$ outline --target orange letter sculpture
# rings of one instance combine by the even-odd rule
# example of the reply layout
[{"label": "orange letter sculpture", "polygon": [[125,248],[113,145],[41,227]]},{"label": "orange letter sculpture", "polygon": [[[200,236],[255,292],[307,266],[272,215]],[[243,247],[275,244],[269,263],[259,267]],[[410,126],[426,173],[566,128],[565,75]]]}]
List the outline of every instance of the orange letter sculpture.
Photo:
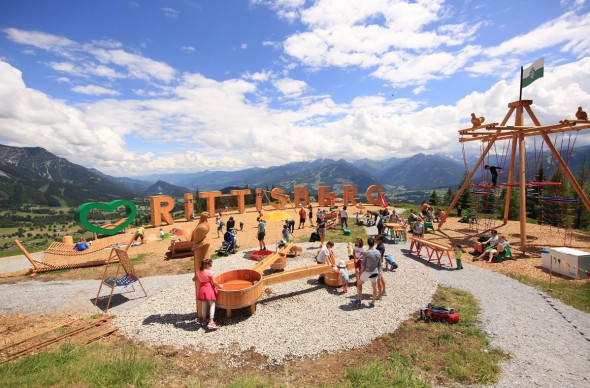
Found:
[{"label": "orange letter sculpture", "polygon": [[271,192],[271,197],[279,200],[279,203],[272,203],[272,206],[276,209],[284,209],[286,208],[287,198],[285,194],[284,193],[284,189],[280,188],[273,188]]},{"label": "orange letter sculpture", "polygon": [[164,221],[170,225],[174,223],[172,216],[170,214],[174,207],[174,201],[172,197],[166,196],[150,196],[151,220],[151,224],[156,227],[162,225],[162,217]]},{"label": "orange letter sculpture", "polygon": [[241,214],[245,213],[245,195],[250,195],[251,191],[248,189],[244,189],[242,190],[231,190],[230,192],[231,194],[236,196],[237,200],[238,212]]},{"label": "orange letter sculpture", "polygon": [[184,195],[184,214],[187,221],[191,220],[191,214],[193,213],[194,209],[193,198],[193,194],[191,193],[187,193],[185,194]]},{"label": "orange letter sculpture", "polygon": [[321,207],[330,207],[331,205],[330,198],[331,200],[330,186],[319,186],[318,189],[318,206]]},{"label": "orange letter sculpture", "polygon": [[294,187],[294,203],[297,208],[301,205],[306,207],[309,203],[309,190],[305,187]]},{"label": "orange letter sculpture", "polygon": [[356,205],[355,196],[357,195],[358,191],[357,187],[353,185],[344,185],[343,188],[343,205],[349,205],[347,204]]},{"label": "orange letter sculpture", "polygon": [[[379,199],[380,195],[382,195],[382,187],[378,185],[371,185],[366,191],[366,198],[368,202],[368,203],[372,204],[376,206],[381,206],[381,203]],[[373,195],[372,197],[374,191],[377,191],[377,195],[375,199],[373,199]]]},{"label": "orange letter sculpture", "polygon": [[205,198],[206,200],[207,212],[209,212],[209,214],[214,214],[216,213],[215,208],[215,198],[217,197],[221,197],[221,193],[222,192],[219,191],[215,192],[199,192],[199,198]]}]

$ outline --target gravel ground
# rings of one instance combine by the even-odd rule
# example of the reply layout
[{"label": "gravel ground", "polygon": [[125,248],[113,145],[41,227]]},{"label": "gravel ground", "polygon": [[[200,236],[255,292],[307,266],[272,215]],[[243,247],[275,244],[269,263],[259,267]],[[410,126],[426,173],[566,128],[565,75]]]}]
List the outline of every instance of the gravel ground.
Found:
[{"label": "gravel ground", "polygon": [[[170,345],[181,347],[192,345],[198,348],[223,351],[228,365],[240,365],[240,351],[251,349],[267,357],[268,364],[276,364],[285,360],[317,355],[323,352],[333,353],[341,350],[362,347],[385,333],[394,332],[397,327],[421,306],[429,302],[437,286],[435,274],[421,263],[405,258],[400,258],[400,268],[395,272],[385,272],[385,279],[388,284],[387,295],[377,302],[374,309],[368,308],[371,286],[364,285],[364,306],[354,307],[350,302],[357,288],[351,286],[348,294],[341,294],[338,289],[318,285],[317,278],[297,280],[270,286],[273,294],[264,293],[257,306],[257,314],[250,316],[248,308],[235,311],[231,319],[225,318],[225,310],[217,309],[216,320],[222,329],[214,332],[203,330],[195,323],[194,288],[191,278],[184,278],[177,285],[166,290],[157,297],[138,307],[121,313],[117,317],[116,323],[123,332],[132,337],[156,345]],[[243,252],[214,262],[213,271],[217,274],[234,269],[250,268],[255,262],[244,257]],[[288,259],[288,269],[315,264],[314,257],[318,249],[318,244],[297,244],[303,248],[302,254],[294,259]],[[337,258],[346,258],[346,244],[338,244],[334,250]],[[341,337],[343,332],[351,332],[350,327],[356,324],[363,329],[353,330],[354,336]]]},{"label": "gravel ground", "polygon": [[[213,350],[222,349],[227,365],[240,365],[240,350],[254,349],[267,357],[270,364],[289,359],[363,346],[382,334],[395,331],[400,322],[429,301],[437,283],[466,290],[474,294],[481,306],[482,328],[491,335],[492,345],[511,352],[513,359],[502,364],[503,373],[498,387],[581,387],[590,385],[590,315],[570,307],[501,274],[466,264],[463,271],[436,270],[422,260],[406,257],[408,245],[387,245],[387,251],[396,253],[400,268],[395,272],[385,272],[389,295],[378,301],[376,309],[366,307],[371,286],[365,285],[365,302],[363,308],[352,308],[350,301],[356,287],[350,287],[348,295],[338,294],[335,289],[318,286],[316,279],[305,279],[271,286],[272,295],[263,294],[255,315],[250,316],[247,309],[235,311],[231,321],[224,318],[224,310],[219,309],[216,315],[221,329],[215,332],[206,332],[195,325],[194,288],[190,275],[147,277],[142,280],[149,294],[149,298],[141,298],[141,292],[114,297],[110,311],[117,314],[116,324],[128,335],[155,345],[194,346]],[[42,282],[34,281],[0,285],[0,314],[19,312],[26,314],[89,313],[100,311],[93,304],[99,281]],[[248,268],[255,264],[242,253],[215,261],[213,270],[216,274],[236,268]],[[289,260],[289,268],[312,264],[318,244],[299,244],[305,249],[299,258]],[[350,326],[356,322],[363,328],[344,340],[341,331],[350,332]],[[345,245],[336,245],[336,257],[345,257]]]}]

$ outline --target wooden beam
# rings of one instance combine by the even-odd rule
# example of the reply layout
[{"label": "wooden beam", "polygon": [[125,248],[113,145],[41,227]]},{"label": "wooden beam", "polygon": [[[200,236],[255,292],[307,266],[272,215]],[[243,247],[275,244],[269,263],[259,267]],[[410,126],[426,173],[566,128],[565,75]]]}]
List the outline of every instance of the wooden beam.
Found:
[{"label": "wooden beam", "polygon": [[510,164],[508,182],[508,184],[505,201],[505,206],[503,218],[503,224],[506,224],[508,220],[509,207],[510,205],[512,188],[511,183],[513,182],[514,170],[514,163],[516,158],[517,142],[518,138],[515,134],[512,139],[512,146]]}]

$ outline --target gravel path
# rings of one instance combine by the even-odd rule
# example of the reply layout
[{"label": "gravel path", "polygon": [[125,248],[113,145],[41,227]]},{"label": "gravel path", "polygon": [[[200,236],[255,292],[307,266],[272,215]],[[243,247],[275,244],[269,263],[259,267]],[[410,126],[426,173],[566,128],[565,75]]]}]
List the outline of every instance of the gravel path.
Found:
[{"label": "gravel path", "polygon": [[[365,305],[361,308],[351,308],[350,299],[356,288],[351,286],[348,295],[339,294],[333,289],[318,286],[316,278],[299,280],[271,286],[272,294],[263,294],[255,315],[250,316],[247,309],[235,311],[232,320],[224,319],[224,310],[217,310],[218,323],[223,327],[215,332],[207,332],[197,327],[194,317],[194,286],[189,275],[149,277],[142,280],[149,294],[149,298],[141,298],[141,292],[114,298],[110,312],[117,314],[116,324],[128,335],[155,345],[193,346],[223,350],[228,365],[240,365],[240,351],[252,348],[266,356],[271,364],[298,357],[363,346],[384,333],[393,332],[402,321],[430,300],[437,283],[470,291],[478,299],[482,309],[482,328],[491,335],[492,345],[512,353],[512,360],[502,364],[503,372],[499,387],[581,387],[590,385],[590,315],[579,311],[503,275],[467,264],[463,271],[437,270],[420,260],[405,256],[408,245],[387,245],[387,251],[396,253],[400,268],[395,272],[385,272],[389,295],[378,301],[376,309],[370,309]],[[0,285],[0,313],[21,312],[27,314],[88,313],[98,312],[93,304],[99,282],[93,281],[48,282],[34,281]],[[215,261],[213,270],[216,274],[236,268],[248,268],[255,264],[242,253]],[[288,260],[289,268],[313,264],[317,244],[298,244],[305,249],[300,257]],[[339,331],[361,321],[364,328],[343,341]],[[337,257],[346,257],[345,245],[338,244],[335,249]],[[365,285],[365,298],[369,297],[370,285]]]},{"label": "gravel path", "polygon": [[472,266],[464,265],[465,269],[461,271],[437,271],[437,276],[441,285],[467,290],[478,299],[482,310],[481,316],[483,328],[491,337],[492,345],[512,353],[513,359],[502,364],[503,372],[499,387],[590,387],[590,315],[573,308],[553,299],[533,288],[522,284],[502,274]]}]

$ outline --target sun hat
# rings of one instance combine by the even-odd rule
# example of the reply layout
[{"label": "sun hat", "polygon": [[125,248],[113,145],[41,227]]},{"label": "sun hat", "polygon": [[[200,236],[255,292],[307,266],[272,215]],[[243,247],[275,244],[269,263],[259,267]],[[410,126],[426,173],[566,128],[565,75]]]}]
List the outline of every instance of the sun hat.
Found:
[{"label": "sun hat", "polygon": [[345,262],[342,259],[338,264],[338,268],[346,268]]}]

